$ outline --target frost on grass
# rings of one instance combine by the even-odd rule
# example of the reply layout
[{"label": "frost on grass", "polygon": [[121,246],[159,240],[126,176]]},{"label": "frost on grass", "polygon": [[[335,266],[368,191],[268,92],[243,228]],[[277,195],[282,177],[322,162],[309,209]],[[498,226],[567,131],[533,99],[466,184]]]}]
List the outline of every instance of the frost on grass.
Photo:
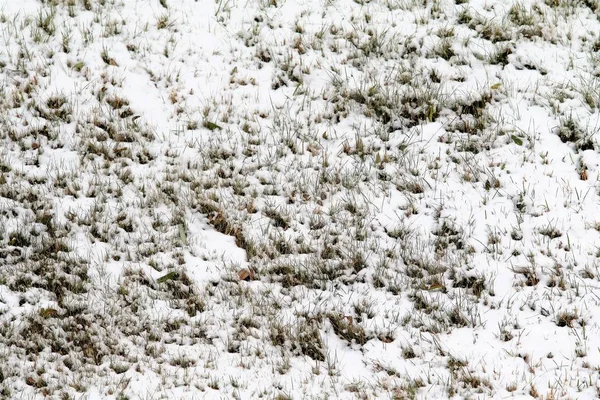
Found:
[{"label": "frost on grass", "polygon": [[0,92],[0,392],[3,397],[25,396],[75,398],[85,393],[120,398],[327,398],[401,398],[529,395],[535,397],[597,397],[599,365],[597,285],[600,225],[593,212],[600,196],[597,181],[600,77],[598,1],[531,1],[520,2],[344,0],[300,4],[277,1],[224,2],[156,1],[140,6],[134,2],[29,1],[6,4],[0,15],[5,44],[0,54],[3,85]]}]

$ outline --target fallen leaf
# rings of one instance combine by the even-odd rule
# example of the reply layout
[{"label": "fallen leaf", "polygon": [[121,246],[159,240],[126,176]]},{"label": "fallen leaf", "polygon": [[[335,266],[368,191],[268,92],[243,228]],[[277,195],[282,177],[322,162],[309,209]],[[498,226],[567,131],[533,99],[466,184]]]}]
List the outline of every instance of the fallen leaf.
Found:
[{"label": "fallen leaf", "polygon": [[392,338],[388,336],[382,336],[378,338],[380,339],[379,340],[384,343],[389,343],[393,342],[393,338]]},{"label": "fallen leaf", "polygon": [[215,123],[208,121],[204,121],[203,126],[208,129],[212,131],[216,130],[217,129],[221,130],[222,128],[222,127]]},{"label": "fallen leaf", "polygon": [[81,61],[80,61],[76,63],[73,67],[76,71],[81,71],[81,69],[86,65]]},{"label": "fallen leaf", "polygon": [[177,272],[172,271],[161,277],[157,279],[157,283],[163,283],[169,280],[176,279],[178,275]]},{"label": "fallen leaf", "polygon": [[319,148],[311,143],[307,146],[307,150],[311,153],[312,156],[314,156],[318,155],[320,151]]},{"label": "fallen leaf", "polygon": [[51,308],[42,308],[41,310],[40,308],[39,314],[42,318],[46,319],[47,318],[55,317],[57,316],[57,312],[55,309]]},{"label": "fallen leaf", "polygon": [[250,281],[250,280],[254,280],[254,273],[253,269],[243,269],[238,272],[238,276],[239,280]]},{"label": "fallen leaf", "polygon": [[511,139],[512,139],[514,143],[520,146],[524,144],[523,143],[522,139],[514,135],[511,135]]},{"label": "fallen leaf", "polygon": [[436,283],[431,285],[425,290],[433,291],[443,289],[443,285],[439,283]]}]

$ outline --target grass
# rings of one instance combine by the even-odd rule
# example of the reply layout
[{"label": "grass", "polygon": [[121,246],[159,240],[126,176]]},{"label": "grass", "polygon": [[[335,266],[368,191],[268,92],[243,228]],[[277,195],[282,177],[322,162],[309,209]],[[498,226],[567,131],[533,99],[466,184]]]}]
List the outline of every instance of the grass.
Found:
[{"label": "grass", "polygon": [[[97,389],[101,396],[161,398],[175,393],[210,398],[302,398],[306,397],[399,398],[527,395],[542,398],[596,393],[594,302],[590,295],[598,279],[597,221],[590,216],[598,200],[596,142],[598,105],[597,2],[544,1],[512,2],[493,9],[465,2],[332,2],[306,7],[271,1],[250,1],[242,14],[235,2],[214,1],[214,23],[190,19],[196,3],[159,1],[152,12],[112,1],[38,1],[36,10],[5,9],[0,19],[6,50],[0,56],[3,85],[0,98],[0,285],[0,396],[77,398]],[[150,390],[133,383],[143,375],[152,383]],[[555,332],[556,342],[545,346],[546,332]]]}]

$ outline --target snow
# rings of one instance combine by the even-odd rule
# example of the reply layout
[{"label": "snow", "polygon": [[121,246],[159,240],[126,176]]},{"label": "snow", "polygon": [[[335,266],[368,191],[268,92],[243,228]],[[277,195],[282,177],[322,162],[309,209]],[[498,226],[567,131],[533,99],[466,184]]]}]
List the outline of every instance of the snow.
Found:
[{"label": "snow", "polygon": [[[600,343],[598,179],[600,4],[596,1],[402,1],[158,0],[115,2],[27,0],[2,4],[0,184],[0,398],[160,399],[353,398],[596,398],[599,394]],[[513,39],[498,42],[486,31],[496,26]],[[571,129],[578,138],[562,141],[559,130]],[[506,62],[493,62],[495,53],[507,48]],[[469,16],[482,19],[472,26],[458,21]],[[241,270],[252,271],[252,280],[239,280]],[[365,335],[365,344],[357,343],[352,334]],[[322,360],[311,348],[322,346]],[[65,97],[65,106],[48,100]]]}]

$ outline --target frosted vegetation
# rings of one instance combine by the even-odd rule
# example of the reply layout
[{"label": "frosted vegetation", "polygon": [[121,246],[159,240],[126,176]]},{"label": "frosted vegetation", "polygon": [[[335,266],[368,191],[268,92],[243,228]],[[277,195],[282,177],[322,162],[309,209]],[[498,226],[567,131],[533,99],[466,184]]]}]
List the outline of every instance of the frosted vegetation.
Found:
[{"label": "frosted vegetation", "polygon": [[0,398],[23,399],[294,399],[597,398],[600,394],[600,147],[600,0],[198,0],[20,0],[0,2]]}]

